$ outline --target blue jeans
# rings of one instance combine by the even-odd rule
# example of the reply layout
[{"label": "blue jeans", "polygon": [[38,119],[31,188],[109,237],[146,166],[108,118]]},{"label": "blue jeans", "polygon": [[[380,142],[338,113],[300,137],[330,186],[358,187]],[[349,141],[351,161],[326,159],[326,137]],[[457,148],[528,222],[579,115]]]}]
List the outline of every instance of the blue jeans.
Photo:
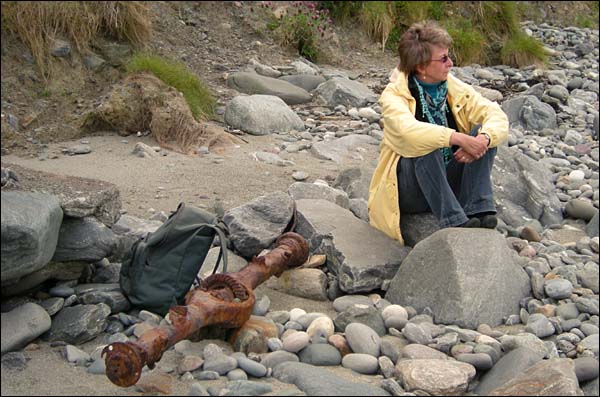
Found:
[{"label": "blue jeans", "polygon": [[[400,209],[401,213],[410,213],[431,212],[438,218],[441,228],[451,227],[460,225],[468,221],[468,217],[483,212],[496,212],[493,200],[492,184],[490,179],[494,158],[497,152],[497,148],[490,148],[482,158],[469,164],[457,162],[454,158],[445,167],[440,149],[423,156],[414,158],[401,158],[398,163],[397,170]],[[468,135],[475,136],[481,126],[476,126]]]}]

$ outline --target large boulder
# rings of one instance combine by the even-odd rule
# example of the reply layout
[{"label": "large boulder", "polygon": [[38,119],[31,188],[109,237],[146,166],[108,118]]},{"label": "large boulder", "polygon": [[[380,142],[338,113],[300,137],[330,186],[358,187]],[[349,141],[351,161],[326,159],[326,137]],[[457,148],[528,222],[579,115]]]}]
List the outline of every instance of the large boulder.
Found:
[{"label": "large boulder", "polygon": [[22,277],[41,269],[50,262],[56,248],[63,215],[58,198],[49,194],[37,193],[1,191],[1,285],[10,284]]},{"label": "large boulder", "polygon": [[304,89],[285,80],[264,76],[255,73],[243,72],[238,72],[230,75],[227,80],[227,85],[232,88],[242,93],[253,95],[255,94],[276,96],[282,99],[286,104],[291,105],[309,102],[312,98],[310,94]]},{"label": "large boulder", "polygon": [[515,147],[499,146],[495,160],[492,175],[494,198],[499,216],[506,223],[517,228],[532,219],[538,220],[545,226],[562,223],[562,205],[555,192],[555,188],[551,181],[551,173],[544,165],[523,154]]},{"label": "large boulder", "polygon": [[381,232],[371,227],[368,223],[357,218],[349,211],[329,201],[318,199],[297,199],[298,219],[296,231],[308,240],[312,252],[327,255],[327,266],[338,278],[340,288],[347,293],[367,292],[381,287],[383,281],[391,279],[408,253],[410,249],[401,245]]},{"label": "large boulder", "polygon": [[276,96],[268,95],[252,95],[250,96],[238,96],[234,98],[227,104],[225,114],[225,120],[227,124],[233,127],[244,131],[252,135],[266,135],[279,132],[288,132],[293,130],[304,131],[304,123],[296,113],[285,104],[285,102]]},{"label": "large boulder", "polygon": [[504,318],[519,313],[519,301],[530,294],[530,280],[526,273],[514,260],[514,253],[509,249],[503,236],[493,230],[476,228],[472,229],[448,228],[439,231],[417,244],[402,263],[401,267],[391,282],[385,297],[390,302],[404,306],[412,306],[420,312],[427,307],[431,309],[437,323],[451,324],[474,329],[479,325],[484,323],[494,326],[501,324]]}]

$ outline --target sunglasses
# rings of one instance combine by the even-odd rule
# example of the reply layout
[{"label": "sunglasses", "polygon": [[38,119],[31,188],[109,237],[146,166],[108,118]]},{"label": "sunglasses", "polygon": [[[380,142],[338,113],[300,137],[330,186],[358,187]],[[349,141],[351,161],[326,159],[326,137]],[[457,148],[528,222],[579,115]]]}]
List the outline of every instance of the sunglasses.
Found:
[{"label": "sunglasses", "polygon": [[431,59],[431,61],[438,61],[443,63],[447,63],[450,59],[451,60],[450,54],[448,54],[443,56],[439,59]]}]

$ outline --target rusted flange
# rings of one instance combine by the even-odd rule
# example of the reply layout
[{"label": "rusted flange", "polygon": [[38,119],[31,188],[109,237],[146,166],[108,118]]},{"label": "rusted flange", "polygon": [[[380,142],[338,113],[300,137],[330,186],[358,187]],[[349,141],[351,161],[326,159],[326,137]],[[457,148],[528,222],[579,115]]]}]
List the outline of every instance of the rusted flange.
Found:
[{"label": "rusted flange", "polygon": [[309,247],[307,241],[300,235],[294,232],[287,232],[280,236],[276,241],[275,246],[286,246],[290,247],[292,255],[288,259],[287,266],[291,268],[299,266],[305,263],[309,256]]},{"label": "rusted flange", "polygon": [[103,349],[101,357],[106,356],[106,376],[115,384],[122,387],[128,387],[136,384],[140,377],[145,360],[145,353],[135,345],[125,342],[114,342]]}]

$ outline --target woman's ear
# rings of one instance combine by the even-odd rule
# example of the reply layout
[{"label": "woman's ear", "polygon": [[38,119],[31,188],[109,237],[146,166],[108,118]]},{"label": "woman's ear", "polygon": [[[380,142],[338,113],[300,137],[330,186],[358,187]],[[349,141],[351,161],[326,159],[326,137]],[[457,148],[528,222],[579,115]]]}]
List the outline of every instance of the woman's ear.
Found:
[{"label": "woman's ear", "polygon": [[417,74],[421,75],[425,74],[425,66],[421,65],[417,65],[415,69],[415,70],[417,73]]}]

